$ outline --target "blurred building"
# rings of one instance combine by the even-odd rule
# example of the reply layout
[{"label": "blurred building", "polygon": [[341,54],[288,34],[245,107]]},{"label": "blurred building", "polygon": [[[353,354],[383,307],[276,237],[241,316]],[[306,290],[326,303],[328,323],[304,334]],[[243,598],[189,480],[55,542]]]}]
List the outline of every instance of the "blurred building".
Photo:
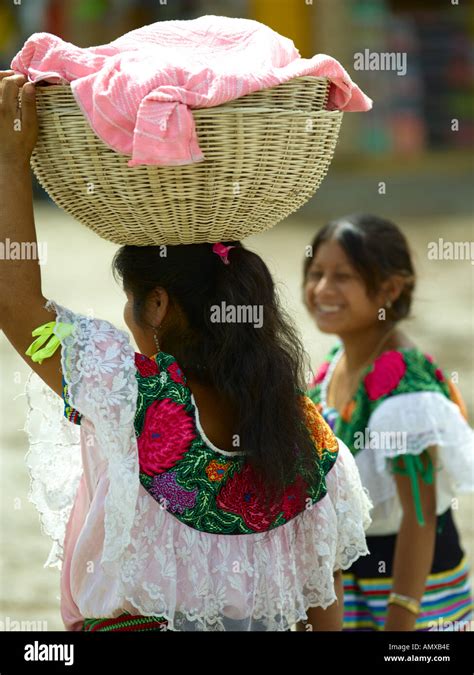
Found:
[{"label": "blurred building", "polygon": [[[207,13],[256,19],[293,40],[302,57],[308,58],[318,53],[326,53],[338,59],[357,83],[375,102],[370,114],[346,114],[332,170],[318,196],[323,212],[330,208],[334,196],[330,187],[335,171],[358,172],[356,184],[364,172],[374,170],[382,179],[391,173],[405,190],[407,212],[415,216],[417,207],[422,214],[472,210],[472,203],[469,198],[471,171],[469,152],[474,140],[473,42],[474,30],[474,13],[468,2],[442,0],[35,0],[34,4],[13,0],[0,8],[0,59],[5,69],[30,34],[41,31],[51,32],[81,47],[107,43],[129,30],[160,20],[192,19]],[[383,54],[406,59],[406,69],[374,69],[368,59]],[[403,183],[408,160],[422,180],[418,190],[411,178]],[[352,181],[354,195],[370,195]],[[390,194],[385,201],[390,212]],[[398,197],[394,203],[404,209]],[[361,69],[361,54],[366,60]],[[432,188],[430,176],[435,177]]]}]

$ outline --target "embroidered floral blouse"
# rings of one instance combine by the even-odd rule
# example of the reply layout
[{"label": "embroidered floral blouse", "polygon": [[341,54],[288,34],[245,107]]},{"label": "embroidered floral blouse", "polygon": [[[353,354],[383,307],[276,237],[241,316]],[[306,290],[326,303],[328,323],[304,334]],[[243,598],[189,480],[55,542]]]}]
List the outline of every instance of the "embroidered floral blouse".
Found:
[{"label": "embroidered floral blouse", "polygon": [[[43,528],[55,541],[47,564],[61,566],[61,610],[66,629],[79,631],[84,617],[112,617],[124,612],[165,617],[171,630],[287,630],[294,622],[305,619],[308,606],[327,606],[336,600],[331,574],[337,569],[346,569],[358,556],[367,554],[364,532],[370,522],[370,502],[361,485],[353,458],[345,445],[338,441],[307,396],[300,395],[304,418],[314,442],[317,470],[310,475],[299,469],[280,500],[264,509],[261,486],[247,463],[245,449],[228,452],[215,447],[207,438],[201,425],[194,397],[174,356],[161,352],[150,358],[133,351],[127,334],[107,322],[74,313],[50,300],[45,307],[56,311],[56,321],[34,332],[40,336],[27,352],[34,360],[46,359],[60,342],[63,379],[63,409],[58,408],[59,399],[33,373],[27,385],[29,408],[27,430],[30,436],[29,466],[32,479],[32,499],[40,512]],[[45,347],[46,334],[53,336]]]},{"label": "embroidered floral blouse", "polygon": [[[466,420],[466,409],[459,391],[452,381],[447,379],[432,357],[416,348],[403,348],[384,352],[363,371],[358,389],[341,414],[327,404],[327,390],[335,368],[344,351],[342,344],[336,344],[330,351],[317,373],[308,393],[338,438],[345,442],[355,458],[362,480],[373,502],[372,523],[366,534],[373,535],[395,534],[401,523],[401,510],[393,474],[400,471],[398,458],[403,456],[407,472],[410,477],[418,521],[423,526],[424,520],[419,495],[419,480],[436,484],[437,514],[443,514],[449,507],[456,494],[474,491],[474,457],[473,432]],[[423,465],[419,456],[430,446],[438,446],[438,461],[435,468],[431,461]]]}]

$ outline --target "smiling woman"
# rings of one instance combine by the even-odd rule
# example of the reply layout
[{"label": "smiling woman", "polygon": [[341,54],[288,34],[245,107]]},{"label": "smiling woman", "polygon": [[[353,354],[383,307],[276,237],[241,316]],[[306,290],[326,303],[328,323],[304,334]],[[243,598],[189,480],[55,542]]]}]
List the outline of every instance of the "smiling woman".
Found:
[{"label": "smiling woman", "polygon": [[398,327],[398,322],[409,314],[415,278],[408,242],[394,223],[370,214],[346,216],[328,223],[316,235],[310,248],[314,256],[304,264],[304,297],[306,306],[322,332],[336,334],[341,341],[331,351],[312,384],[309,394],[337,435],[349,446],[358,466],[362,481],[374,502],[373,522],[367,533],[371,556],[358,562],[344,575],[345,597],[344,630],[432,630],[437,621],[454,621],[460,631],[471,619],[473,609],[468,577],[469,571],[451,514],[456,492],[474,491],[473,433],[463,413],[464,406],[453,382],[447,380],[433,358],[419,349]]}]

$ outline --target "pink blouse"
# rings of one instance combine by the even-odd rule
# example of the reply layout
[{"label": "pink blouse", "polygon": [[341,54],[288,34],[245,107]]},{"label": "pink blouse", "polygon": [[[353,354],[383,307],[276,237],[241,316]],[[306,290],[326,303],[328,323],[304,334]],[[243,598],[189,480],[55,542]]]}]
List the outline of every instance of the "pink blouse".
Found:
[{"label": "pink blouse", "polygon": [[[46,308],[57,312],[56,322],[72,323],[75,329],[62,340],[62,369],[67,385],[70,405],[81,414],[81,425],[73,424],[64,417],[63,401],[32,372],[27,383],[29,451],[27,461],[31,477],[30,497],[40,514],[43,529],[54,541],[46,566],[58,566],[61,571],[61,613],[66,630],[81,630],[84,618],[116,617],[124,612],[165,617],[171,630],[288,630],[294,623],[306,619],[309,606],[327,607],[336,600],[332,573],[349,567],[357,558],[368,553],[364,532],[370,524],[371,501],[362,486],[352,454],[340,440],[336,460],[326,476],[327,494],[283,524],[261,531],[221,534],[194,527],[184,520],[175,488],[169,492],[171,507],[150,495],[140,459],[134,423],[138,402],[136,355],[126,334],[108,322],[74,313],[49,299]],[[217,449],[204,434],[196,407],[196,430],[213,459],[213,481],[237,453]],[[165,382],[171,372],[163,372],[157,377]]]}]

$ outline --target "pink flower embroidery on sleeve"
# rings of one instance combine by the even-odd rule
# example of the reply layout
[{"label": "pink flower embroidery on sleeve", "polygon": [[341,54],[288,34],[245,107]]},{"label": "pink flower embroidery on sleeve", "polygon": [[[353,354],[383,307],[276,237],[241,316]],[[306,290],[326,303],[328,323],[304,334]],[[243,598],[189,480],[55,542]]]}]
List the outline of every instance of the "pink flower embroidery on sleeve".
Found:
[{"label": "pink flower embroidery on sleeve", "polygon": [[176,362],[172,362],[167,368],[169,374],[171,379],[176,383],[185,384],[185,380],[183,372]]},{"label": "pink flower embroidery on sleeve", "polygon": [[310,387],[313,387],[323,381],[327,373],[329,366],[329,361],[322,363],[318,370],[315,376],[310,384]]},{"label": "pink flower embroidery on sleeve", "polygon": [[370,400],[375,400],[391,392],[397,387],[404,375],[407,367],[402,354],[396,350],[385,352],[375,360],[372,371],[367,374],[364,379],[365,387]]},{"label": "pink flower embroidery on sleeve", "polygon": [[145,355],[135,352],[135,364],[140,374],[144,377],[148,377],[159,374],[159,369],[158,365],[155,360],[151,359]]},{"label": "pink flower embroidery on sleeve", "polygon": [[[435,373],[435,375],[438,380],[438,381],[443,382],[445,379],[444,375],[441,369],[440,368],[436,368]],[[430,354],[426,353],[424,355],[428,361],[432,364],[434,364],[434,360],[432,356]]]}]

